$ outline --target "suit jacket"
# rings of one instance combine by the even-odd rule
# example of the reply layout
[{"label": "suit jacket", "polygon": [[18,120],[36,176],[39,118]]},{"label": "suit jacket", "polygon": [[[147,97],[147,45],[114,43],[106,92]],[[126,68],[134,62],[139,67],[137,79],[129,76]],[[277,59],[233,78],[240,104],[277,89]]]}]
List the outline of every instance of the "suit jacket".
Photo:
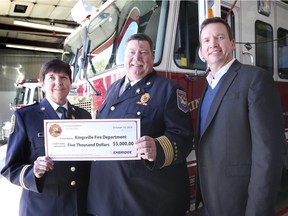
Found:
[{"label": "suit jacket", "polygon": [[[14,184],[21,186],[23,188],[21,197],[19,210],[21,216],[68,216],[85,216],[86,206],[87,187],[89,179],[90,162],[78,162],[68,161],[54,162],[54,169],[46,173],[42,178],[38,179],[34,176],[33,169],[34,162],[38,156],[45,156],[44,139],[44,119],[59,119],[57,114],[48,101],[45,99],[40,103],[34,104],[16,111],[13,116],[13,126],[9,137],[6,158],[6,164],[0,173]],[[90,119],[91,115],[86,111],[68,103],[68,113],[70,117],[84,119]]]},{"label": "suit jacket", "polygon": [[111,85],[107,92],[106,100],[99,109],[97,114],[97,118],[141,118],[141,136],[147,135],[155,138],[157,147],[157,157],[154,163],[145,160],[117,161],[106,161],[92,162],[88,199],[88,212],[94,215],[101,216],[117,216],[121,215],[130,216],[183,216],[189,207],[189,183],[186,159],[192,148],[193,131],[191,118],[188,108],[184,90],[183,92],[179,85],[165,78],[157,76],[155,70],[126,91],[118,98],[119,91],[124,79],[117,81]]},{"label": "suit jacket", "polygon": [[241,64],[236,60],[229,69],[227,73],[222,77],[223,81],[211,105],[203,131],[201,138],[199,132],[201,102],[198,115],[197,134],[195,139],[196,143],[196,152],[198,168],[196,200],[196,207],[203,198],[203,199],[210,216],[270,216],[274,215],[274,208],[277,192],[280,182],[281,172],[283,165],[284,146],[285,144],[284,127],[279,96],[272,75],[260,68]]}]

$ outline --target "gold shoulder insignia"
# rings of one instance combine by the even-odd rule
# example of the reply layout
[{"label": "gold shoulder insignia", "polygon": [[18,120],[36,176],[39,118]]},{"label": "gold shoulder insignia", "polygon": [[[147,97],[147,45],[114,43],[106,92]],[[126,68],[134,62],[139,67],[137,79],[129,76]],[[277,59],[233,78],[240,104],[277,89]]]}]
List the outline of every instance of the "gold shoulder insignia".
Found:
[{"label": "gold shoulder insignia", "polygon": [[16,122],[16,117],[14,113],[11,118],[11,123],[10,134],[14,133],[15,126]]}]

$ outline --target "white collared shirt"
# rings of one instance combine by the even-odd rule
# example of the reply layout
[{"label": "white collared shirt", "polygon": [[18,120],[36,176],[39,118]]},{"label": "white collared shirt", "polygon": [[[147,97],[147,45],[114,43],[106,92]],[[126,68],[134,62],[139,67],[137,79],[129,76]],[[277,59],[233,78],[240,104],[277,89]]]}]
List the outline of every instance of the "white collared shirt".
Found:
[{"label": "white collared shirt", "polygon": [[125,80],[124,86],[126,86],[126,84],[130,82],[131,87],[141,80],[142,79],[140,79],[133,81],[129,81],[128,77],[126,75]]},{"label": "white collared shirt", "polygon": [[210,87],[213,89],[216,87],[219,81],[222,77],[224,75],[225,75],[232,64],[235,60],[235,58],[234,58],[224,66],[218,71],[216,73],[214,77],[210,72],[207,76],[206,79]]}]

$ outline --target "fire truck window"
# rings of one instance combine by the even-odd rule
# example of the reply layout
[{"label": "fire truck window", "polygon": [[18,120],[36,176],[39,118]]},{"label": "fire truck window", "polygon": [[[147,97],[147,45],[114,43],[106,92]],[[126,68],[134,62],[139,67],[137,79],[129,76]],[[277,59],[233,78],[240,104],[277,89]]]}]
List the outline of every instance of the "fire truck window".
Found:
[{"label": "fire truck window", "polygon": [[[158,50],[159,55],[155,55],[155,61],[161,59],[164,40],[164,31],[166,24],[168,1],[122,1],[117,1],[106,9],[104,13],[94,20],[92,20],[88,30],[88,36],[91,42],[91,59],[93,67],[88,62],[87,67],[87,76],[91,77],[108,70],[118,65],[122,65],[124,62],[123,58],[124,50],[127,38],[132,34],[139,32],[145,32],[151,37],[155,45],[155,50]],[[101,20],[102,17],[105,20]],[[105,25],[101,22],[105,22]]]},{"label": "fire truck window", "polygon": [[176,38],[174,50],[174,58],[175,62],[178,66],[182,68],[201,69],[205,69],[205,64],[200,58],[198,54],[199,46],[199,41],[198,10],[198,5],[196,2],[188,1],[181,1],[177,30],[176,34]]},{"label": "fire truck window", "polygon": [[124,34],[122,39],[119,45],[118,50],[116,56],[116,65],[123,65],[124,63],[124,53],[126,44],[126,40],[127,40],[129,36],[138,32],[138,26],[136,22],[134,20],[128,27],[125,33]]},{"label": "fire truck window", "polygon": [[284,79],[288,79],[288,63],[287,59],[288,53],[288,30],[287,30],[280,28],[279,28],[277,32],[277,47],[278,65],[278,73],[280,78]]},{"label": "fire truck window", "polygon": [[33,103],[38,102],[39,102],[40,98],[39,91],[41,91],[37,86],[34,91],[33,99]]},{"label": "fire truck window", "polygon": [[163,2],[161,6],[158,4],[160,6],[153,10],[153,13],[148,13],[149,19],[149,21],[148,21],[144,31],[147,35],[149,35],[153,42],[154,46],[153,50],[154,54],[154,64],[156,64],[160,62],[162,56],[163,50],[163,45],[165,28],[164,24],[164,22],[166,26],[166,19],[168,8],[168,2]]},{"label": "fire truck window", "polygon": [[[111,45],[105,49],[101,52],[97,54],[91,54],[94,56],[91,59],[92,64],[97,74],[103,73],[105,70],[109,62],[109,58],[107,58],[108,55],[109,57],[112,55],[112,51],[113,45]],[[94,76],[95,74],[90,63],[88,63],[87,66],[87,75],[89,78]]]},{"label": "fire truck window", "polygon": [[24,97],[25,93],[25,88],[24,88],[20,87],[22,88],[17,88],[16,92],[16,96],[14,102],[15,104],[13,105],[17,106],[19,104],[23,104]]},{"label": "fire truck window", "polygon": [[30,88],[26,88],[26,92],[25,97],[23,103],[24,104],[29,104],[29,100],[31,92],[31,89]]},{"label": "fire truck window", "polygon": [[[174,58],[175,64],[181,68],[190,69],[206,70],[206,65],[201,59],[199,55],[199,37],[198,14],[198,3],[195,1],[181,1],[180,9],[179,14],[176,35],[174,50]],[[232,11],[227,20],[233,32],[235,32],[235,19],[233,11]],[[221,17],[226,19],[228,12],[230,12],[229,8],[221,7]]]},{"label": "fire truck window", "polygon": [[[129,18],[128,16],[127,20],[133,20],[129,25],[127,29],[124,33],[119,45],[116,57],[116,65],[121,65],[124,61],[123,55],[125,46],[127,38],[132,34],[137,32],[140,33],[144,33],[150,36],[153,42],[154,46],[153,50],[155,55],[154,62],[155,64],[159,63],[162,57],[164,42],[165,33],[169,3],[168,1],[130,1],[126,6],[133,9],[126,15],[132,16]],[[121,29],[126,29],[126,21]],[[140,15],[138,17],[134,16],[135,13]]]},{"label": "fire truck window", "polygon": [[273,67],[274,69],[273,58],[274,54],[273,49],[273,31],[272,26],[266,23],[260,21],[256,21],[255,26],[255,35],[256,61],[256,65],[265,69],[271,73],[272,75],[273,73]]},{"label": "fire truck window", "polygon": [[18,99],[18,103],[15,105],[21,104],[25,104],[25,97],[27,90],[27,88],[26,87],[22,87],[20,91],[19,92]]}]

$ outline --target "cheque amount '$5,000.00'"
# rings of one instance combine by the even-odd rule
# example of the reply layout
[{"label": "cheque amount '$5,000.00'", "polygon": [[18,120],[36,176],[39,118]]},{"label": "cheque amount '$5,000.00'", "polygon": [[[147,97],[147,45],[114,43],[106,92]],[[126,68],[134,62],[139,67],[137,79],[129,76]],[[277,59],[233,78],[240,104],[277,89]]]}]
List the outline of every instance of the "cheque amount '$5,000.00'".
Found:
[{"label": "cheque amount '$5,000.00'", "polygon": [[114,141],[113,144],[113,146],[133,146],[134,144],[134,142],[133,141],[125,142],[127,141],[122,142]]}]

